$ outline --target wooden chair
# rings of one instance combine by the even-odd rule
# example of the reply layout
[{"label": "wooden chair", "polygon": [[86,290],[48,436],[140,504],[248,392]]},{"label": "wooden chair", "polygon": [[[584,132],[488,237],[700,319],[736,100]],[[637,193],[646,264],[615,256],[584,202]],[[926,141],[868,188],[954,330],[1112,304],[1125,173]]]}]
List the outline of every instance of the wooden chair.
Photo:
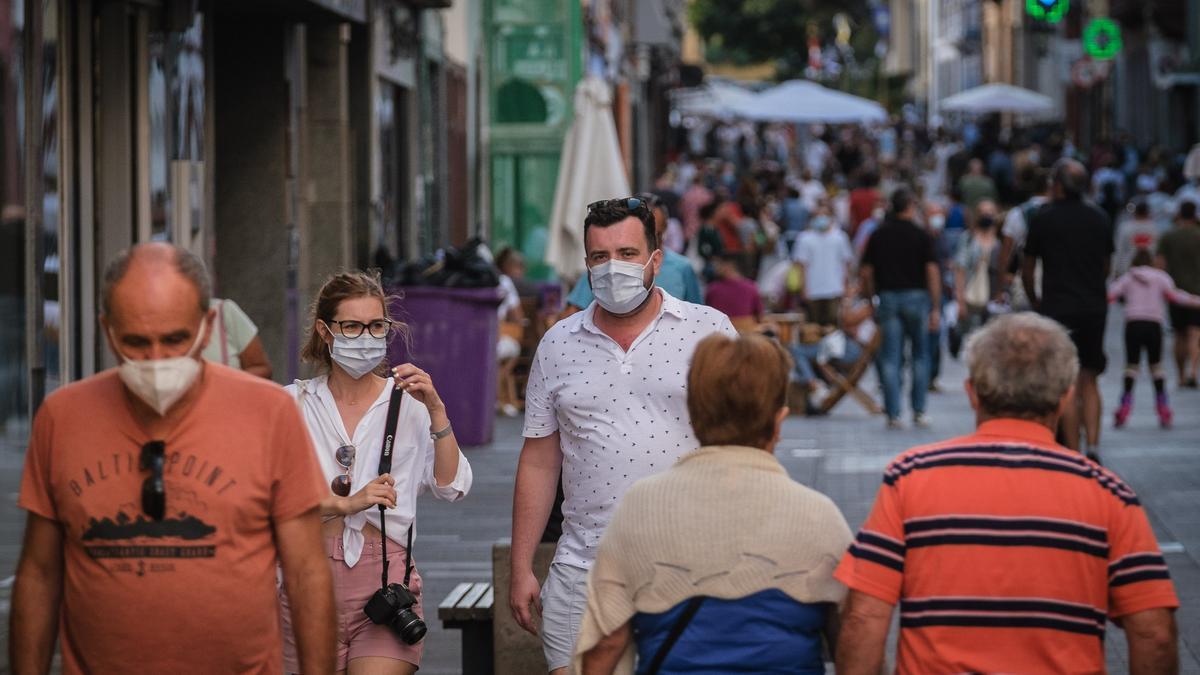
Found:
[{"label": "wooden chair", "polygon": [[541,339],[552,323],[548,317],[544,316],[540,309],[540,302],[538,298],[521,298],[522,313],[528,319],[519,340],[521,347],[521,354],[518,358],[514,371],[514,376],[518,399],[523,401],[525,396],[525,389],[534,354]]},{"label": "wooden chair", "polygon": [[874,361],[882,341],[882,332],[877,330],[871,340],[864,346],[861,356],[843,373],[828,363],[814,364],[816,371],[830,383],[829,393],[815,405],[820,414],[825,414],[832,410],[842,398],[849,394],[872,415],[882,414],[882,409],[874,397],[860,388],[857,383]]},{"label": "wooden chair", "polygon": [[783,345],[788,346],[795,344],[799,337],[800,327],[804,322],[805,316],[802,312],[788,312],[786,313],[772,313],[764,315],[761,321],[765,324],[773,324],[778,330],[777,335],[779,340]]}]

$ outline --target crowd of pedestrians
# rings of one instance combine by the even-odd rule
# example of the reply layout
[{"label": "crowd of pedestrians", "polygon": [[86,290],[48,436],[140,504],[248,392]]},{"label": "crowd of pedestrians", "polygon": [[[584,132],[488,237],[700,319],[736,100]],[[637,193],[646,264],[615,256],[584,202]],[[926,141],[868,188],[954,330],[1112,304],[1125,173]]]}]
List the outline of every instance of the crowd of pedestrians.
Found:
[{"label": "crowd of pedestrians", "polygon": [[[843,673],[878,673],[887,659],[887,635],[897,612],[901,631],[894,661],[901,672],[1102,672],[1107,621],[1123,629],[1133,673],[1176,673],[1175,589],[1136,493],[1098,460],[1108,303],[1125,302],[1126,376],[1114,422],[1126,423],[1141,354],[1148,355],[1162,425],[1171,421],[1161,354],[1168,301],[1180,386],[1195,386],[1200,334],[1200,232],[1191,182],[1168,200],[1158,195],[1170,177],[1101,145],[1091,174],[1065,138],[998,142],[985,134],[969,145],[899,124],[885,145],[859,129],[819,130],[794,150],[781,135],[757,146],[788,157],[681,161],[647,193],[591,203],[580,222],[587,269],[535,351],[524,394],[523,444],[513,487],[510,595],[496,604],[540,640],[550,673],[823,672],[830,656]],[[301,356],[316,375],[282,389],[261,378],[271,367],[255,351],[253,326],[214,302],[203,263],[183,248],[155,242],[122,253],[106,270],[100,322],[120,366],[55,391],[36,415],[18,504],[29,513],[12,602],[11,665],[15,673],[47,673],[57,639],[65,672],[194,672],[413,673],[421,666],[426,601],[413,555],[419,493],[454,502],[469,496],[473,475],[433,380],[416,363],[386,364],[388,343],[412,331],[389,315],[392,300],[372,273],[332,274],[314,298]],[[872,512],[855,536],[832,500],[791,480],[774,455],[795,382],[819,387],[814,361],[855,361],[879,335],[877,363],[887,428],[901,428],[904,375],[912,424],[925,427],[943,348],[966,363],[975,433],[903,451],[885,470]],[[769,310],[795,310],[842,346],[780,343],[765,318]],[[534,553],[555,510],[562,527],[547,577],[534,574]],[[511,296],[523,267],[511,251],[500,257]],[[506,302],[499,319],[520,324],[520,312]],[[503,340],[495,355],[502,363],[515,357]]]},{"label": "crowd of pedestrians", "polygon": [[[728,279],[731,260],[741,278],[757,281],[766,313],[801,309],[807,321],[848,337],[837,316],[850,279],[856,276],[859,297],[875,304],[871,325],[884,335],[876,362],[888,427],[904,427],[901,385],[909,383],[908,411],[913,425],[927,426],[926,391],[936,392],[944,353],[956,358],[964,338],[1001,313],[1032,309],[1067,326],[1082,359],[1074,406],[1065,412],[1058,437],[1070,447],[1099,457],[1104,398],[1097,382],[1109,363],[1104,348],[1110,284],[1132,269],[1134,257],[1144,251],[1184,294],[1200,290],[1200,246],[1195,211],[1200,198],[1200,162],[1187,163],[1157,147],[1139,150],[1128,136],[1095,143],[1086,156],[1067,137],[1052,129],[1011,132],[989,124],[968,127],[962,134],[932,133],[899,120],[877,129],[808,127],[807,138],[790,138],[772,126],[761,139],[746,138],[755,130],[744,124],[694,140],[692,151],[716,155],[704,160],[681,155],[654,187],[668,207],[668,220],[679,219],[677,252],[690,258],[704,281]],[[1165,299],[1174,345],[1179,387],[1193,387],[1200,362],[1200,334],[1196,311],[1181,294],[1158,294],[1156,304]],[[800,362],[793,377],[817,397],[825,384]],[[1161,425],[1168,428],[1173,417],[1165,389],[1155,405]],[[1130,400],[1122,391],[1113,413],[1119,427],[1128,416]],[[719,308],[746,312],[716,293]],[[798,362],[804,359],[802,346],[792,351]]]}]

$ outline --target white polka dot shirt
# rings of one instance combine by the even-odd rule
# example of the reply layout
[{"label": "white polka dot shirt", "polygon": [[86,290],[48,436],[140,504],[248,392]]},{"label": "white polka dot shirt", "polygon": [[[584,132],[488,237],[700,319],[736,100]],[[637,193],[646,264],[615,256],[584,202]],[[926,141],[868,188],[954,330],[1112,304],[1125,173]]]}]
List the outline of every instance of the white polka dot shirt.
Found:
[{"label": "white polka dot shirt", "polygon": [[682,301],[659,289],[664,298],[659,314],[625,352],[592,322],[596,304],[552,326],[539,344],[527,383],[524,437],[543,438],[558,430],[563,457],[564,523],[554,561],[590,569],[598,543],[622,495],[635,481],[668,468],[680,457],[698,446],[691,428],[686,405],[686,386],[689,365],[696,343],[714,332],[737,335],[727,316],[714,309]]}]

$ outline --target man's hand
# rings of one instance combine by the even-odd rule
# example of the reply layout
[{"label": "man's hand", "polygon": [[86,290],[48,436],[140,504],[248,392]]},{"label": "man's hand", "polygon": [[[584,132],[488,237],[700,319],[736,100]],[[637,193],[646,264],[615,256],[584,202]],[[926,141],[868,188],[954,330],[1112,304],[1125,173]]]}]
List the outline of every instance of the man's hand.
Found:
[{"label": "man's hand", "polygon": [[[532,571],[527,569],[519,572],[514,568],[512,572],[509,604],[513,617],[522,628],[534,635],[538,635],[538,622],[542,609],[540,599],[540,585]],[[537,617],[532,613],[536,608]]]},{"label": "man's hand", "polygon": [[1128,615],[1120,618],[1120,625],[1124,629],[1128,645],[1130,675],[1173,675],[1179,672],[1177,634],[1173,610],[1161,608],[1156,608]]},{"label": "man's hand", "polygon": [[836,647],[836,668],[839,675],[878,675],[882,668],[887,637],[890,628],[893,605],[856,590],[850,590],[842,615],[841,628]]},{"label": "man's hand", "polygon": [[1024,291],[1032,309],[1035,311],[1040,311],[1041,299],[1039,296],[1036,281],[1036,269],[1037,259],[1031,256],[1026,256],[1022,262],[1022,283]]},{"label": "man's hand", "polygon": [[935,333],[940,330],[940,312],[936,307],[930,311],[928,321],[928,332]]},{"label": "man's hand", "polygon": [[334,673],[336,633],[332,579],[323,544],[319,517],[316,508],[308,512],[275,524],[275,536],[285,584],[291,607],[293,631],[297,642],[301,671],[305,673]]},{"label": "man's hand", "polygon": [[27,518],[23,547],[17,569],[12,601],[12,613],[9,631],[9,663],[15,675],[31,675],[49,672],[58,630],[63,581],[63,549],[62,532],[58,523],[30,512]]},{"label": "man's hand", "polygon": [[542,533],[545,529],[557,492],[562,463],[559,435],[556,431],[548,437],[526,439],[518,462],[514,491],[514,496],[511,556],[512,583],[509,600],[513,616],[524,629],[535,635],[539,632],[531,610],[535,606],[540,615],[540,587],[532,571],[534,556]]}]

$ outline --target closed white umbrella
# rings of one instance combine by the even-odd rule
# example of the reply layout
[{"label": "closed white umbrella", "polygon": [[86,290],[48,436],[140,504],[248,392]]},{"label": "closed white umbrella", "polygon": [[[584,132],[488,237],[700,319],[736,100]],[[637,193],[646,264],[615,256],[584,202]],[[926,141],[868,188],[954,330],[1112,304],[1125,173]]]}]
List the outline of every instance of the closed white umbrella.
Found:
[{"label": "closed white umbrella", "polygon": [[1007,84],[995,83],[976,87],[957,93],[942,100],[940,106],[942,110],[976,113],[1008,112],[1026,114],[1047,114],[1056,112],[1056,105],[1052,98],[1034,91]]},{"label": "closed white umbrella", "polygon": [[736,115],[746,120],[800,123],[864,123],[886,121],[887,111],[875,101],[830,89],[809,80],[791,80],[755,95],[732,106]]},{"label": "closed white umbrella", "polygon": [[611,109],[612,97],[608,84],[598,77],[588,77],[577,85],[574,98],[574,119],[564,141],[550,222],[545,260],[561,277],[574,278],[583,273],[585,252],[583,237],[583,224],[588,204],[603,199],[630,196],[630,190]]}]

